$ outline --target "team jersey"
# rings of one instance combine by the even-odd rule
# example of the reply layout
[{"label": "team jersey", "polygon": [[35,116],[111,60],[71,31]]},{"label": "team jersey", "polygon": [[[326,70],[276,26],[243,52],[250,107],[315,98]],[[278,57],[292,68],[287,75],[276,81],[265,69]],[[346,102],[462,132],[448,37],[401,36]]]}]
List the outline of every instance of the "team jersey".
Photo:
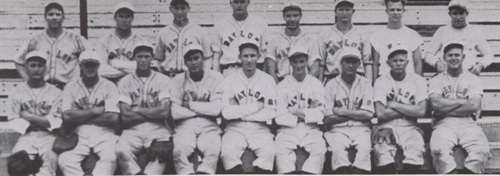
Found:
[{"label": "team jersey", "polygon": [[451,99],[468,99],[470,95],[483,95],[483,90],[481,82],[478,76],[476,76],[471,73],[467,71],[463,71],[459,76],[455,78],[450,75],[446,72],[441,73],[434,77],[429,81],[429,95],[433,94],[437,94],[444,98]]},{"label": "team jersey", "polygon": [[32,37],[29,41],[20,48],[20,53],[13,59],[17,64],[24,65],[26,60],[27,53],[36,50],[46,52],[49,57],[46,64],[47,68],[45,79],[51,82],[55,82],[68,83],[73,77],[78,77],[80,73],[79,62],[79,57],[80,53],[86,50],[92,49],[91,45],[86,39],[79,35],[69,32],[64,29],[58,38],[52,38],[44,31],[41,33]]},{"label": "team jersey", "polygon": [[[105,112],[120,113],[118,105],[119,101],[119,93],[117,88],[115,84],[102,77],[99,77],[99,81],[90,89],[86,87],[81,78],[72,80],[71,82],[66,85],[63,91],[62,105],[61,106],[62,112],[69,110],[85,110],[90,108],[103,106]],[[113,129],[112,129],[91,124],[84,124],[78,126],[75,131],[80,137],[99,136],[105,133],[114,133]]]},{"label": "team jersey", "polygon": [[[483,33],[479,27],[472,25],[468,25],[461,29],[456,29],[449,25],[441,27],[436,31],[426,52],[426,59],[433,67],[438,60],[443,60],[443,53],[444,45],[450,41],[460,41],[464,46],[464,50],[465,58],[463,62],[463,68],[468,69],[475,65],[477,61],[481,63],[486,67],[492,63],[493,55],[490,47]],[[483,54],[483,58],[478,58],[476,54],[480,54],[477,49],[475,49],[480,46]]]},{"label": "team jersey", "polygon": [[319,54],[326,66],[324,73],[326,75],[333,75],[341,73],[340,60],[341,57],[338,51],[344,47],[351,47],[356,48],[360,51],[362,58],[362,63],[357,71],[364,74],[364,64],[371,64],[372,62],[370,55],[371,55],[371,45],[369,41],[368,34],[361,29],[355,26],[345,34],[340,31],[334,26],[331,27],[320,33],[318,43],[319,41]]},{"label": "team jersey", "polygon": [[173,22],[169,22],[167,26],[160,30],[159,34],[156,38],[156,42],[155,57],[157,59],[163,60],[160,64],[163,70],[168,71],[172,69],[176,71],[186,71],[187,69],[184,63],[183,52],[183,48],[188,45],[192,43],[200,44],[203,48],[203,52],[204,58],[208,58],[212,56],[212,53],[210,48],[211,40],[207,33],[205,29],[196,24],[189,23],[185,26],[181,28],[177,27]]},{"label": "team jersey", "polygon": [[[123,40],[118,36],[117,36],[116,32],[113,32],[101,38],[97,42],[97,49],[102,56],[101,64],[99,72],[101,76],[108,78],[113,78],[122,77],[129,73],[135,72],[136,68],[136,62],[133,58],[133,51],[135,48],[136,44],[141,43],[147,42],[146,39],[134,33],[131,34],[127,39]],[[108,65],[112,67],[103,67],[104,65]]]},{"label": "team jersey", "polygon": [[[354,81],[353,81],[350,89],[342,78],[342,76],[338,76],[331,81],[329,81],[325,87],[326,111],[325,115],[332,115],[334,107],[344,107],[350,110],[365,110],[374,113],[373,88],[370,82],[364,77],[357,75]],[[339,126],[362,126],[370,124],[359,121],[351,120],[349,121],[332,125],[332,127]]]},{"label": "team jersey", "polygon": [[[291,74],[278,84],[277,89],[277,109],[275,121],[279,125],[291,127],[295,127],[299,121],[299,117],[296,116],[288,112],[288,107],[296,107],[299,109],[303,109],[305,117],[303,122],[308,123],[322,123],[324,115],[325,95],[324,89],[322,83],[316,78],[310,75],[306,75],[306,76],[302,82],[297,81]],[[314,108],[312,104],[316,104]]]},{"label": "team jersey", "polygon": [[[374,88],[374,92],[377,92],[374,95],[374,102],[379,102],[386,106],[387,106],[388,101],[396,101],[394,102],[410,105],[416,105],[422,101],[427,100],[427,83],[425,79],[419,75],[415,73],[409,73],[407,72],[405,77],[402,81],[398,81],[394,80],[390,73],[383,75],[376,80]],[[416,124],[416,120],[414,121],[408,120],[405,118],[398,118],[385,123],[394,126],[411,126]]]},{"label": "team jersey", "polygon": [[286,33],[284,29],[278,35],[269,41],[273,42],[268,43],[268,47],[266,50],[265,57],[271,59],[275,61],[277,66],[277,76],[281,78],[285,77],[287,75],[291,74],[291,68],[289,58],[288,60],[289,51],[292,47],[299,46],[303,47],[308,48],[309,60],[309,65],[312,65],[316,60],[321,59],[318,52],[318,48],[315,35],[311,33],[307,33],[303,32],[296,36],[290,36]]},{"label": "team jersey", "polygon": [[53,85],[47,84],[40,88],[34,88],[30,87],[27,83],[22,83],[17,89],[12,92],[9,97],[10,101],[10,106],[11,110],[9,116],[8,116],[10,128],[24,135],[27,129],[31,125],[30,122],[20,117],[20,112],[27,111],[32,114],[45,117],[48,121],[51,127],[47,128],[50,131],[60,127],[62,123],[61,110],[61,95],[62,91],[57,88]]},{"label": "team jersey", "polygon": [[[212,45],[212,50],[222,55],[219,62],[221,64],[232,64],[240,62],[238,58],[239,52],[239,46],[242,42],[250,40],[254,40],[260,43],[260,49],[264,54],[266,43],[263,36],[266,35],[268,25],[264,19],[255,15],[249,14],[244,21],[236,21],[231,15],[215,23],[214,27],[215,33],[214,43]],[[261,63],[264,63],[264,58],[262,57],[256,62]]]},{"label": "team jersey", "polygon": [[382,75],[390,72],[390,68],[386,62],[388,60],[389,50],[393,45],[400,44],[406,47],[408,52],[407,57],[409,61],[405,71],[408,73],[415,73],[413,53],[416,49],[422,45],[423,41],[422,37],[415,31],[405,26],[395,30],[393,29],[385,28],[376,32],[372,34],[369,40],[374,49],[379,53],[379,62],[380,66],[378,75]]}]

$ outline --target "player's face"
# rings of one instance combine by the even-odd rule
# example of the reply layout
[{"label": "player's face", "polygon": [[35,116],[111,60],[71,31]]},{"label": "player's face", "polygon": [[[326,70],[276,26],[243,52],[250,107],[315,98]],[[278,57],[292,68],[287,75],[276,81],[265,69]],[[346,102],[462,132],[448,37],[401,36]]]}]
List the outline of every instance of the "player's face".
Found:
[{"label": "player's face", "polygon": [[185,65],[187,66],[190,73],[197,73],[202,71],[203,69],[203,63],[204,65],[203,57],[200,51],[197,51],[187,56],[187,58],[185,58]]},{"label": "player's face", "polygon": [[307,63],[307,55],[305,55],[301,54],[303,55],[294,56],[294,58],[292,59],[290,59],[290,64],[294,73],[305,73],[308,64]]},{"label": "player's face", "polygon": [[340,5],[336,8],[335,13],[335,14],[339,22],[350,22],[352,18],[353,12],[354,14],[354,9],[352,7],[345,5]]},{"label": "player's face", "polygon": [[289,10],[283,14],[283,17],[286,23],[286,27],[292,29],[297,29],[299,27],[300,21],[302,16],[298,10]]},{"label": "player's face", "polygon": [[44,78],[45,73],[46,69],[46,65],[42,61],[36,60],[32,60],[34,61],[30,61],[26,64],[26,68],[29,78],[35,80],[39,80]]},{"label": "player's face", "polygon": [[239,56],[240,60],[241,59],[242,64],[242,68],[249,71],[251,70],[255,70],[256,68],[256,63],[259,57],[259,52],[253,48],[247,47],[242,50],[240,55]]},{"label": "player's face", "polygon": [[231,0],[230,2],[232,9],[233,7],[233,14],[246,14],[247,12],[247,8],[249,4],[249,0]]},{"label": "player's face", "polygon": [[190,7],[185,5],[177,5],[173,6],[170,6],[170,12],[174,15],[174,19],[178,21],[183,21],[188,19],[187,14],[190,10]]},{"label": "player's face", "polygon": [[131,13],[122,12],[118,11],[115,17],[116,27],[119,29],[126,30],[131,29],[132,25],[132,22],[134,18],[132,14],[131,16]]},{"label": "player's face", "polygon": [[460,29],[466,26],[467,25],[466,20],[466,18],[468,14],[468,12],[462,9],[458,9],[454,8],[449,13],[450,16],[452,21],[452,26],[455,28]]},{"label": "player's face", "polygon": [[46,12],[45,19],[47,23],[49,28],[57,28],[62,27],[62,23],[64,19],[64,14],[60,10],[53,8]]},{"label": "player's face", "polygon": [[86,62],[88,63],[81,64],[81,76],[84,77],[89,78],[96,77],[98,76],[98,72],[99,64],[91,62]]},{"label": "player's face", "polygon": [[357,73],[356,72],[357,70],[360,65],[360,61],[357,59],[350,58],[346,58],[341,61],[342,73],[349,75],[353,75]]},{"label": "player's face", "polygon": [[391,69],[392,72],[397,73],[404,73],[407,65],[409,61],[407,59],[407,54],[397,54],[390,58],[388,59],[387,63]]},{"label": "player's face", "polygon": [[148,51],[138,51],[134,57],[137,63],[137,69],[142,70],[146,70],[150,69],[150,66],[151,62],[153,59],[152,53]]},{"label": "player's face", "polygon": [[462,49],[457,48],[453,48],[448,51],[448,52],[444,54],[444,59],[447,65],[448,69],[453,70],[455,70],[461,68],[463,60],[465,56],[463,53]]},{"label": "player's face", "polygon": [[405,11],[402,2],[393,2],[389,1],[387,6],[386,13],[388,14],[389,20],[390,21],[396,22],[400,22],[402,18],[404,11]]}]

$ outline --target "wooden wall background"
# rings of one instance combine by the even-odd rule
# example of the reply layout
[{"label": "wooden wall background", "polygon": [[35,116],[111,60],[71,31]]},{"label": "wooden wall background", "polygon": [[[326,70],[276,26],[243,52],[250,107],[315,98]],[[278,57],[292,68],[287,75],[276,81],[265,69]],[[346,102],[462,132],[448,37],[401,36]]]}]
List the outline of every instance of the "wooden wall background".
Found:
[{"label": "wooden wall background", "polygon": [[[49,3],[55,1],[60,3],[64,7],[66,18],[62,26],[75,33],[80,33],[80,2],[76,0],[2,0],[0,6],[0,133],[0,158],[11,150],[12,140],[6,133],[13,133],[6,125],[8,104],[7,100],[10,90],[14,89],[21,81],[15,70],[12,60],[22,43],[26,41],[31,36],[42,32],[46,25],[44,18],[44,7]],[[478,120],[488,135],[494,156],[488,164],[488,169],[492,171],[500,168],[500,42],[500,0],[469,0],[469,9],[470,13],[467,19],[471,25],[477,25],[482,29],[495,55],[495,63],[490,66],[481,75],[484,91],[482,119]],[[407,5],[403,20],[404,24],[416,30],[426,40],[422,47],[424,50],[438,27],[448,24],[450,19],[447,13],[447,0],[410,0],[413,4]],[[173,18],[168,9],[170,0],[130,0],[134,5],[136,10],[133,31],[144,36],[152,42],[160,29]],[[98,38],[112,32],[115,25],[112,12],[114,5],[120,0],[87,0],[88,21],[88,39],[92,42],[96,42]],[[303,30],[313,32],[320,32],[332,26],[335,21],[333,9],[336,0],[298,0],[303,10],[302,25]],[[354,24],[362,28],[369,33],[385,27],[387,23],[387,17],[383,0],[355,0],[355,12],[353,18]],[[228,0],[189,0],[191,11],[188,16],[191,22],[196,23],[210,30],[214,22],[226,15],[230,15],[232,11]],[[264,17],[273,31],[279,31],[284,25],[281,9],[288,4],[290,0],[250,0],[249,12]],[[435,70],[424,65],[425,76],[429,77],[435,74]],[[425,1],[423,5],[419,5],[418,1]],[[429,122],[423,119],[422,123]]]}]

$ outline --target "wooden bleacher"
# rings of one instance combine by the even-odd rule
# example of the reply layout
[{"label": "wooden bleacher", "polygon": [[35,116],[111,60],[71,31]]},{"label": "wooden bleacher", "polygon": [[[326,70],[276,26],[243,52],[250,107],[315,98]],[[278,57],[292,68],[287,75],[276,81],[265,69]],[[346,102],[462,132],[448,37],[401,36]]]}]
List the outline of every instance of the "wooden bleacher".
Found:
[{"label": "wooden bleacher", "polygon": [[[16,54],[23,43],[31,36],[42,32],[46,24],[43,17],[45,5],[55,0],[3,0],[0,9],[0,58],[0,175],[6,175],[3,160],[8,154],[19,136],[9,129],[7,123],[7,111],[9,106],[7,101],[10,91],[18,86],[21,80],[15,69],[12,59]],[[494,53],[496,61],[484,71],[480,76],[484,89],[482,119],[477,120],[489,138],[492,156],[487,165],[487,172],[500,173],[500,51],[500,0],[469,0],[469,9],[470,13],[467,19],[470,24],[479,26],[483,31]],[[447,13],[447,3],[439,3],[447,0],[421,0],[423,5],[419,5],[418,0],[411,0],[413,5],[407,5],[403,20],[404,24],[420,33],[424,39],[423,50],[427,46],[437,28],[449,23],[450,19]],[[144,36],[153,43],[155,36],[162,27],[173,18],[168,9],[170,0],[156,0],[134,1],[130,0],[135,6],[134,32]],[[86,0],[88,15],[88,39],[92,42],[96,42],[98,38],[112,32],[115,24],[112,13],[113,7],[120,0]],[[317,33],[331,27],[336,22],[333,10],[335,0],[302,0],[300,5],[303,9],[302,30]],[[356,4],[353,19],[354,24],[362,28],[370,34],[377,30],[386,27],[387,17],[383,0],[355,0]],[[188,0],[191,6],[191,10],[188,16],[191,22],[199,24],[209,30],[218,19],[231,14],[231,8],[228,0]],[[265,17],[270,26],[271,31],[276,32],[284,27],[281,11],[288,0],[251,0],[249,8],[250,13]],[[69,31],[80,34],[80,2],[76,0],[58,0],[64,7],[66,19],[63,24]],[[425,77],[430,78],[436,71],[428,66],[424,66]],[[419,121],[424,124],[429,123],[429,119],[423,119]],[[426,133],[430,133],[429,129]]]}]

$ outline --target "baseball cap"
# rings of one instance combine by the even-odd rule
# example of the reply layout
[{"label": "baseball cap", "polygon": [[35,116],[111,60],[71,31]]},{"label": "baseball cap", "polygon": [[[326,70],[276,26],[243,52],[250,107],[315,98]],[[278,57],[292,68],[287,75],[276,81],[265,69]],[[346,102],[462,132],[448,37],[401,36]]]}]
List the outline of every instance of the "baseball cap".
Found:
[{"label": "baseball cap", "polygon": [[118,10],[123,9],[123,8],[131,10],[133,13],[135,10],[133,4],[132,4],[129,2],[126,1],[122,1],[118,3],[114,6],[114,14],[116,14]]},{"label": "baseball cap", "polygon": [[295,46],[291,48],[289,52],[288,58],[292,58],[292,57],[300,55],[304,55],[308,56],[308,51],[305,47],[299,46]]},{"label": "baseball cap", "polygon": [[100,60],[99,62],[101,56],[96,52],[91,50],[86,50],[81,53],[79,57],[80,61],[80,65],[87,63],[93,63],[100,64]]},{"label": "baseball cap", "polygon": [[340,57],[341,61],[345,59],[357,59],[358,61],[361,60],[361,55],[360,51],[356,48],[352,47],[343,47],[340,51]]},{"label": "baseball cap", "polygon": [[251,47],[257,50],[259,50],[259,46],[260,44],[255,40],[249,39],[248,39],[244,40],[244,41],[240,43],[239,48],[240,53],[244,48],[249,47]]},{"label": "baseball cap", "polygon": [[26,58],[26,62],[27,62],[34,59],[42,59],[45,64],[47,61],[48,55],[45,53],[41,51],[35,50],[36,51],[32,51],[27,54],[25,58]]},{"label": "baseball cap", "polygon": [[139,50],[143,50],[146,49],[151,51],[151,52],[153,51],[153,47],[152,44],[147,41],[143,40],[138,42],[137,42],[134,47],[133,54],[135,55]]},{"label": "baseball cap", "polygon": [[185,0],[173,0],[170,2],[170,6],[181,5],[185,5],[189,7],[189,3]]},{"label": "baseball cap", "polygon": [[389,52],[388,57],[388,59],[392,57],[396,52],[400,52],[403,51],[403,53],[407,54],[408,52],[407,47],[406,47],[400,43],[396,43],[398,44],[392,44],[392,47],[389,49],[388,54]]},{"label": "baseball cap", "polygon": [[450,11],[453,7],[457,7],[467,11],[467,9],[468,3],[466,1],[462,0],[453,0],[451,1],[450,2],[448,8]]},{"label": "baseball cap", "polygon": [[197,43],[191,43],[193,44],[186,45],[183,49],[183,57],[186,57],[186,54],[188,54],[188,52],[193,51],[203,51],[203,50],[202,46]]},{"label": "baseball cap", "polygon": [[464,46],[463,42],[458,40],[449,40],[451,41],[447,41],[443,46],[444,46],[443,51],[443,53],[445,53],[452,49],[453,48],[457,48],[457,47],[462,49],[463,51]]},{"label": "baseball cap", "polygon": [[351,6],[349,7],[354,7],[354,2],[351,0],[338,0],[335,5],[335,10],[339,5],[344,4]]}]

